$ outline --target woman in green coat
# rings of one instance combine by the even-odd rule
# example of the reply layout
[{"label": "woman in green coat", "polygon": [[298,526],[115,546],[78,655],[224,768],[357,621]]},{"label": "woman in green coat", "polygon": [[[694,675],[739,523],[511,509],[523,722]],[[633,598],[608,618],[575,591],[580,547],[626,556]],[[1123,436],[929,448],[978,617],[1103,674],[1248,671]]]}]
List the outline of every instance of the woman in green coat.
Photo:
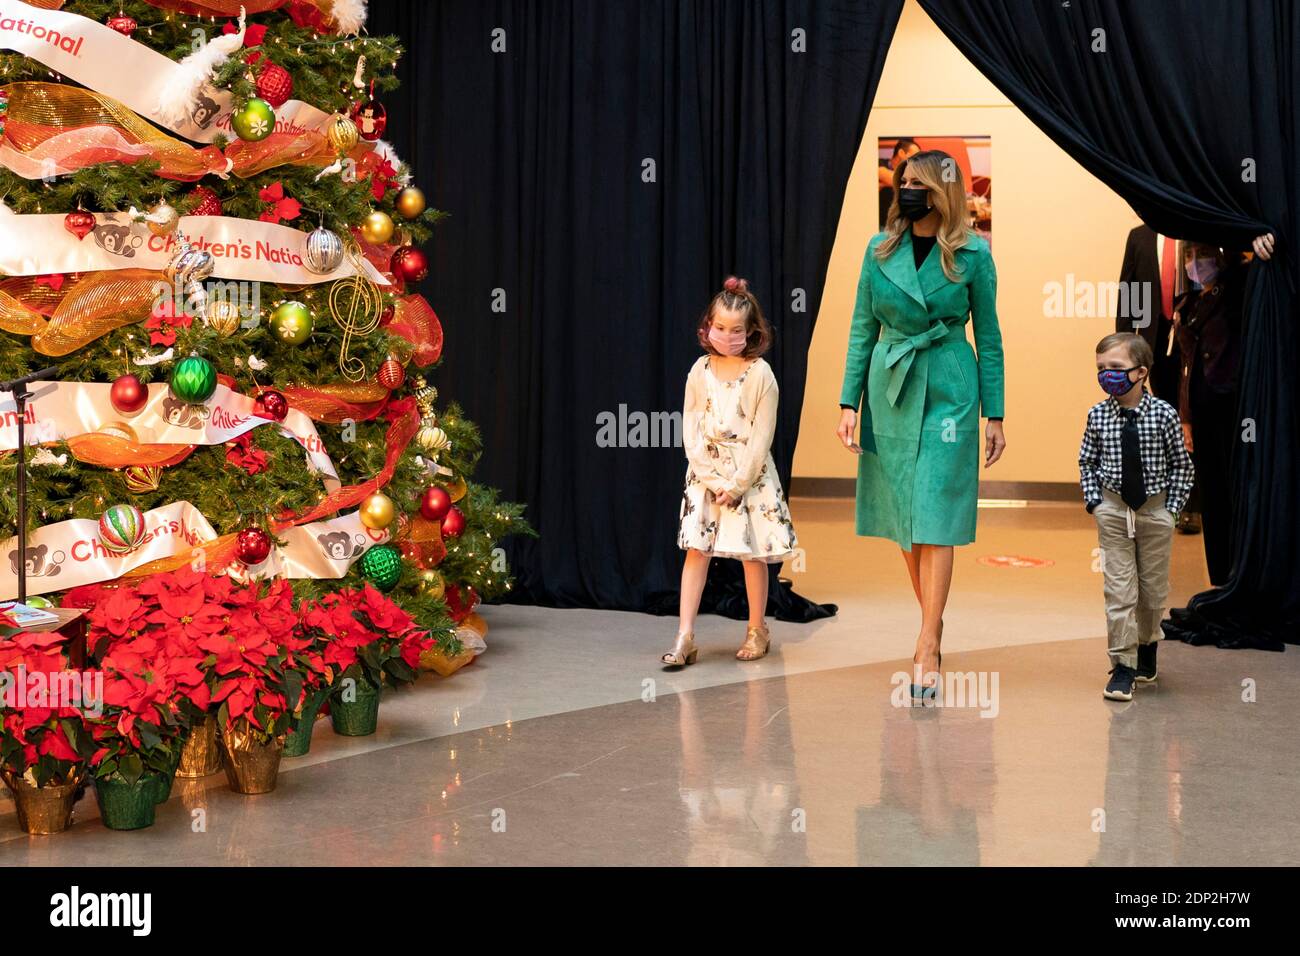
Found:
[{"label": "woman in green coat", "polygon": [[[1002,343],[996,312],[996,274],[988,244],[969,229],[963,178],[957,163],[942,151],[924,151],[902,162],[894,172],[895,194],[884,231],[870,240],[860,276],[840,401],[843,409],[837,435],[859,458],[856,507],[856,533],[892,539],[900,545],[923,616],[914,659],[917,678],[911,689],[914,697],[933,698],[937,685],[943,612],[950,588],[954,547],[974,541],[977,514],[980,415],[986,417],[984,467],[996,462],[1006,447],[1002,424],[1004,391]],[[965,324],[972,320],[975,349],[967,341]],[[853,441],[860,408],[860,446]]]}]

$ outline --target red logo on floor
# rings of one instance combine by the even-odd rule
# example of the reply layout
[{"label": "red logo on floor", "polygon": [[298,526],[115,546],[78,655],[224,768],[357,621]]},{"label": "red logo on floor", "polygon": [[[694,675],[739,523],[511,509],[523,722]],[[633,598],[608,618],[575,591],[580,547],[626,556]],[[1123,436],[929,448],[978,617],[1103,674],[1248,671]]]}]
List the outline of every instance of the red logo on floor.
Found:
[{"label": "red logo on floor", "polygon": [[1049,559],[1027,557],[1016,555],[986,555],[977,559],[979,563],[990,567],[1013,568],[1035,568],[1052,566],[1055,562]]}]

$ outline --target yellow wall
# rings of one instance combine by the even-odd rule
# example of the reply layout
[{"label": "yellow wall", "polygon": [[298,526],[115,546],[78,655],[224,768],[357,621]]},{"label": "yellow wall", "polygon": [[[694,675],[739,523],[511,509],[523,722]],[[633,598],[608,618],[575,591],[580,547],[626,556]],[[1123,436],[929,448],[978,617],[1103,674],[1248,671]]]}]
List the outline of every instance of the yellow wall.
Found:
[{"label": "yellow wall", "polygon": [[992,135],[993,251],[999,278],[998,306],[1006,359],[1007,455],[983,478],[1002,481],[1077,481],[1077,450],[1086,408],[1103,397],[1096,384],[1092,350],[1099,338],[1113,329],[1113,318],[1044,318],[1044,283],[1074,280],[1117,281],[1126,234],[1139,221],[1124,201],[1079,166],[1017,110],[951,44],[913,0],[908,0],[888,57],[846,195],[809,358],[808,381],[793,472],[798,477],[853,477],[856,459],[834,437],[844,356],[860,265],[867,242],[877,230],[877,137],[901,135]]}]

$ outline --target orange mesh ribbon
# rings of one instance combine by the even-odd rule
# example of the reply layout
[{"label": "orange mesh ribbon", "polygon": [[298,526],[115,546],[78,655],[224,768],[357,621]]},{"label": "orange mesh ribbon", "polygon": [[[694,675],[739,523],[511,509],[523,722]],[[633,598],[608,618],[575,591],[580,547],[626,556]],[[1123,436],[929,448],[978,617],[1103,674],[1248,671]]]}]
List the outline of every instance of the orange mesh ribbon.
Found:
[{"label": "orange mesh ribbon", "polygon": [[115,329],[148,318],[156,296],[156,283],[165,280],[160,272],[141,269],[128,269],[116,271],[88,273],[81,276],[63,295],[51,315],[47,325],[32,336],[31,347],[42,355],[61,356],[74,351]]},{"label": "orange mesh ribbon", "polygon": [[289,0],[146,0],[150,5],[161,9],[179,12],[187,15],[220,16],[238,18],[242,6],[249,16],[277,9],[285,5]]},{"label": "orange mesh ribbon", "polygon": [[188,444],[149,444],[128,440],[116,435],[100,432],[94,432],[68,437],[67,442],[69,450],[78,461],[97,466],[111,468],[122,468],[130,466],[144,466],[167,467],[178,463],[194,451],[197,446]]},{"label": "orange mesh ribbon", "polygon": [[374,244],[367,242],[359,228],[350,229],[353,238],[357,243],[364,257],[381,273],[389,275],[392,254],[399,247],[394,244]]},{"label": "orange mesh ribbon", "polygon": [[315,507],[304,513],[277,521],[273,527],[276,532],[295,526],[322,519],[342,509],[357,505],[366,497],[384,487],[391,479],[396,469],[397,464],[420,425],[420,417],[413,399],[407,398],[389,404],[387,411],[390,423],[385,437],[386,451],[385,465],[376,476],[359,484],[342,487],[325,496]]},{"label": "orange mesh ribbon", "polygon": [[421,295],[412,294],[396,300],[394,317],[387,328],[389,332],[408,340],[414,347],[413,360],[417,365],[424,367],[437,362],[440,357],[443,343],[443,332],[439,321],[431,306]]},{"label": "orange mesh ribbon", "polygon": [[159,559],[137,567],[123,574],[121,578],[134,578],[173,571],[190,564],[196,560],[197,556],[194,552],[201,551],[205,565],[211,568],[226,568],[236,557],[237,534],[231,533],[199,545],[182,553]]},{"label": "orange mesh ribbon", "polygon": [[375,418],[383,408],[389,396],[389,391],[375,382],[344,383],[322,385],[308,385],[290,384],[279,389],[292,407],[302,411],[315,421],[338,425],[346,420],[363,421]]},{"label": "orange mesh ribbon", "polygon": [[20,335],[36,335],[46,328],[46,318],[62,298],[62,293],[52,289],[47,285],[37,283],[38,277],[18,277],[0,281],[0,330]]},{"label": "orange mesh ribbon", "polygon": [[[287,6],[293,6],[291,0],[145,0],[152,6],[189,15],[239,17],[241,5],[249,16]],[[318,30],[323,27],[334,29],[332,11],[334,0],[306,0],[298,5],[315,7],[320,15],[310,18]],[[294,18],[301,19],[301,14]]]},{"label": "orange mesh ribbon", "polygon": [[89,89],[45,82],[19,82],[3,88],[10,96],[3,148],[0,148],[0,162],[28,179],[63,174],[98,163],[155,160],[160,163],[159,176],[191,182],[209,173],[224,174],[228,165],[220,150],[210,145],[199,149],[165,134],[114,99]]},{"label": "orange mesh ribbon", "polygon": [[442,538],[440,523],[428,520],[418,513],[410,522],[406,533],[400,536],[397,543],[402,555],[421,569],[429,569],[437,566],[446,557],[446,548]]}]

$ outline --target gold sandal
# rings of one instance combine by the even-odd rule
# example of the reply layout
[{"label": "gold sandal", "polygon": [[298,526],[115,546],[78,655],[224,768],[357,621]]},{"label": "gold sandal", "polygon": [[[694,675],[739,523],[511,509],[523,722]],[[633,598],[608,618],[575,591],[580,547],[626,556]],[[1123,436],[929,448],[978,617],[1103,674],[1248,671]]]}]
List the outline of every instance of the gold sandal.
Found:
[{"label": "gold sandal", "polygon": [[747,661],[758,660],[767,654],[770,646],[770,634],[766,625],[747,627],[745,641],[735,655],[738,660]]},{"label": "gold sandal", "polygon": [[662,655],[661,662],[668,666],[684,666],[696,663],[698,655],[698,649],[694,642],[693,632],[678,633],[672,649],[669,653]]}]

